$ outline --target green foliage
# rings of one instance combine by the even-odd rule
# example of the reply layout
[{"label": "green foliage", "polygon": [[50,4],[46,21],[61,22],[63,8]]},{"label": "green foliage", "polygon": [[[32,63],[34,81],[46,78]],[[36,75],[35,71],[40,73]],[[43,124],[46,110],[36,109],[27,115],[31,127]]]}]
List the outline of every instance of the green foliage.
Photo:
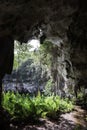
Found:
[{"label": "green foliage", "polygon": [[54,50],[55,47],[56,49],[56,46],[50,42],[49,41],[45,41],[44,44],[41,45],[39,49],[39,59],[40,59],[42,64],[43,64],[48,66],[49,69],[51,67],[52,61]]},{"label": "green foliage", "polygon": [[68,99],[63,100],[62,98],[60,105],[60,111],[63,112],[68,112],[72,110],[73,109],[73,105],[71,100],[70,102]]},{"label": "green foliage", "polygon": [[87,120],[87,114],[86,116],[86,122]]},{"label": "green foliage", "polygon": [[76,130],[82,130],[82,126],[80,125],[75,125],[77,126],[73,129]]},{"label": "green foliage", "polygon": [[18,69],[18,68],[22,63],[28,59],[29,59],[30,55],[31,57],[31,53],[29,53],[29,51],[31,48],[32,47],[28,44],[25,44],[21,45],[18,41],[14,41],[16,42],[14,45],[14,55],[15,53],[14,58],[14,69]]},{"label": "green foliage", "polygon": [[54,84],[53,85],[52,79],[49,79],[46,84],[45,87],[45,93],[43,94],[47,95],[51,95],[53,93],[51,91]]},{"label": "green foliage", "polygon": [[6,93],[3,94],[3,106],[12,116],[14,120],[14,118],[18,119],[33,118],[33,119],[41,117],[47,117],[45,116],[53,117],[58,114],[56,113],[59,112],[68,112],[72,110],[73,108],[73,107],[72,103],[67,100],[60,99],[60,97],[56,96],[52,95],[54,96],[46,96],[48,97],[41,96],[39,92],[38,93],[37,97],[30,98],[29,94],[25,95],[21,95],[18,93],[15,94],[11,92],[7,92],[9,93],[4,94]]},{"label": "green foliage", "polygon": [[81,100],[83,99],[83,94],[84,93],[80,92],[78,94],[78,99]]}]

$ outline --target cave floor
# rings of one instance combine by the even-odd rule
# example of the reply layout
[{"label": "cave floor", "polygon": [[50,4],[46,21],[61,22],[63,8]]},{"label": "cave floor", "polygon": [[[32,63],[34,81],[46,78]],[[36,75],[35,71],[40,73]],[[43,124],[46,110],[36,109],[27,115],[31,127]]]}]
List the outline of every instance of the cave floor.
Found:
[{"label": "cave floor", "polygon": [[10,124],[10,130],[87,130],[87,121],[85,119],[87,115],[87,111],[83,109],[79,106],[75,106],[74,110],[72,112],[63,114],[57,119],[56,120],[44,119],[41,118],[41,120],[40,118],[38,122],[29,123],[31,122],[24,124],[16,125]]},{"label": "cave floor", "polygon": [[[0,130],[87,130],[87,119],[86,121],[87,115],[87,110],[83,109],[79,106],[75,106],[73,111],[69,113],[62,114],[55,119],[51,119],[47,118],[45,119],[41,118],[37,121],[38,120],[34,121],[32,119],[26,122],[21,121],[19,122],[10,122],[10,123],[7,121],[8,115],[6,119],[5,116],[5,114],[3,114],[4,119],[5,118],[5,122],[0,125]],[[0,115],[0,124],[2,121],[2,119]]]}]

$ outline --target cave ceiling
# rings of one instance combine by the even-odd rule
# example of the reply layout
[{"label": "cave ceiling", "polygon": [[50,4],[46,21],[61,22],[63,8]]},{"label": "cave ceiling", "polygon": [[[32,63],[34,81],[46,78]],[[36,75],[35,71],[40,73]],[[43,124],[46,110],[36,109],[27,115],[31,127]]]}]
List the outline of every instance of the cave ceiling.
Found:
[{"label": "cave ceiling", "polygon": [[[44,38],[46,38],[50,39],[54,38],[54,41],[58,41],[55,39],[57,38],[63,41],[67,39],[68,41],[68,45],[70,42],[71,47],[70,54],[71,61],[73,66],[81,73],[81,78],[82,78],[84,74],[85,79],[87,79],[87,0],[0,0],[0,38],[4,38],[10,36],[13,40],[17,40],[21,42],[21,43],[26,42],[30,39],[35,38],[35,37],[40,38],[40,32],[42,31],[45,36]],[[9,40],[7,43],[9,44]],[[84,68],[84,72],[83,70]]]},{"label": "cave ceiling", "polygon": [[79,9],[82,4],[79,0],[13,0],[0,0],[0,36],[2,36],[11,35],[13,38],[22,42],[27,42],[29,38],[33,37],[34,34],[38,33],[38,30],[37,32],[35,31],[39,29],[37,28],[41,28],[48,38],[49,37],[57,37],[64,38],[68,29],[69,26],[72,21],[72,18],[75,13],[78,12]]}]

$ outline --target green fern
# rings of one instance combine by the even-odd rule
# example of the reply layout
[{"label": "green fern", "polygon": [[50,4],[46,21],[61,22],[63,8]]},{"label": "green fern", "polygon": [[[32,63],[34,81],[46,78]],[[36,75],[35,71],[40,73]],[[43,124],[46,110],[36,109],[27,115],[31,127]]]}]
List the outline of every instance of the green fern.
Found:
[{"label": "green fern", "polygon": [[20,119],[31,118],[36,118],[49,116],[50,117],[55,117],[57,114],[57,112],[68,112],[72,110],[73,109],[73,105],[72,102],[69,101],[65,99],[64,101],[64,99],[60,99],[60,97],[58,96],[53,96],[55,95],[44,97],[46,96],[42,96],[38,93],[37,97],[30,98],[29,94],[25,95],[20,95],[19,93],[13,94],[15,93],[7,92],[9,93],[4,93],[3,96],[3,106],[12,116],[12,118]]}]

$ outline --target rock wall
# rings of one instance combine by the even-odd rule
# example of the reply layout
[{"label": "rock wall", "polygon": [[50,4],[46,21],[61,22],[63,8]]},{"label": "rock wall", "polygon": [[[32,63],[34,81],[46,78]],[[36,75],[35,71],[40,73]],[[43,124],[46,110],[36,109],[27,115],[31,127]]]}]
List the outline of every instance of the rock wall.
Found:
[{"label": "rock wall", "polygon": [[87,1],[85,0],[59,0],[61,1],[55,0],[14,0],[16,1],[8,0],[1,0],[0,3],[0,36],[3,37],[8,36],[8,35],[21,42],[26,42],[31,38],[38,38],[40,39],[42,35],[40,34],[42,30],[44,35],[43,40],[47,37],[47,39],[50,39],[53,43],[59,45],[61,41],[64,46],[66,46],[61,49],[62,52],[63,50],[61,57],[58,58],[58,63],[60,64],[57,71],[61,71],[62,74],[62,67],[60,58],[64,57],[63,58],[65,65],[63,72],[65,71],[65,72],[67,76],[62,75],[68,79],[73,80],[84,80],[84,85],[87,86],[86,80],[87,78],[87,8],[86,10],[87,5]]}]

